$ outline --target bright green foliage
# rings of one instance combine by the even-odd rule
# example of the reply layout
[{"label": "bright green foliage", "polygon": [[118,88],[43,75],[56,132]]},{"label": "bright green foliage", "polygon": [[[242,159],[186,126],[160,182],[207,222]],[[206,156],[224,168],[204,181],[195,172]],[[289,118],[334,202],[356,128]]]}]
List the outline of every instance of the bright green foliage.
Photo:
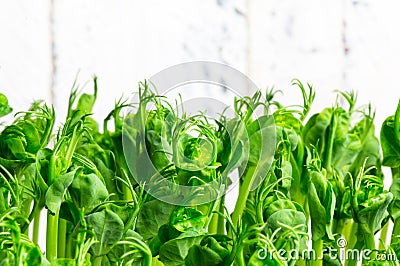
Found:
[{"label": "bright green foliage", "polygon": [[[342,106],[339,101],[315,114],[309,115],[315,92],[311,85],[294,80],[293,85],[298,87],[303,99],[301,105],[284,106],[277,101],[277,93],[272,90],[238,98],[233,102],[234,117],[222,115],[217,119],[209,119],[202,113],[190,115],[172,104],[170,100],[153,92],[147,82],[139,83],[138,102],[130,104],[121,99],[101,123],[91,118],[98,92],[97,78],[94,78],[93,93],[78,94],[79,87],[75,82],[69,99],[67,116],[61,127],[54,132],[55,112],[41,101],[34,102],[28,111],[17,113],[14,122],[0,126],[0,265],[108,265],[167,265],[221,266],[238,265],[300,265],[357,265],[357,260],[330,257],[326,249],[371,249],[371,259],[362,258],[362,265],[400,265],[397,260],[378,261],[378,255],[382,253],[400,256],[400,103],[394,115],[387,118],[382,126],[379,140],[375,135],[374,114],[370,106],[357,109],[355,92],[339,92],[337,96],[346,101]],[[228,212],[225,194],[235,185],[239,185],[239,194],[232,213]],[[384,189],[382,166],[392,168],[392,183],[389,191]],[[12,112],[5,95],[0,93],[0,118]],[[47,232],[39,232],[40,215],[44,209],[47,213]],[[40,250],[37,239],[46,237],[46,250]],[[390,222],[394,224],[392,236],[387,236]],[[342,238],[346,240],[345,248],[340,245]],[[374,241],[379,233],[382,242]],[[234,173],[241,178],[236,182]]]},{"label": "bright green foliage", "polygon": [[2,117],[12,112],[12,108],[9,106],[7,97],[4,94],[0,93],[0,117]]},{"label": "bright green foliage", "polygon": [[383,154],[383,165],[391,168],[392,174],[392,184],[390,190],[394,198],[390,204],[389,211],[391,218],[394,223],[394,226],[392,235],[391,244],[396,247],[400,246],[400,237],[399,239],[400,231],[400,100],[395,113],[395,115],[388,117],[385,121],[382,126],[381,133],[381,142]]}]

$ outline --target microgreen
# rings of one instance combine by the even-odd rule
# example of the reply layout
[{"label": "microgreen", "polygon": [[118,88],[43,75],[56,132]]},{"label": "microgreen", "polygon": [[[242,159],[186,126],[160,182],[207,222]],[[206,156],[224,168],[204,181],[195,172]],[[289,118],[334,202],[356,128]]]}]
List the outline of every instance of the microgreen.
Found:
[{"label": "microgreen", "polygon": [[[357,95],[353,92],[338,92],[335,104],[311,115],[316,90],[309,84],[304,85],[296,78],[292,83],[301,93],[302,101],[289,106],[280,104],[276,90],[258,91],[252,95],[236,98],[233,103],[234,116],[229,118],[223,115],[215,119],[206,118],[205,109],[190,115],[175,102],[176,108],[166,96],[157,95],[146,81],[139,83],[136,103],[120,98],[101,124],[92,117],[98,92],[98,82],[96,76],[93,81],[93,93],[80,93],[81,89],[75,81],[69,98],[67,115],[63,124],[55,130],[55,110],[41,101],[34,102],[29,110],[16,113],[14,121],[9,124],[1,124],[0,143],[0,265],[213,265],[217,266],[240,265],[357,265],[358,259],[329,256],[327,250],[357,251],[370,250],[370,259],[362,258],[362,265],[400,265],[397,260],[379,261],[381,254],[400,256],[400,101],[394,115],[388,117],[382,125],[380,139],[375,136],[374,113],[370,105],[360,109],[356,104]],[[6,96],[0,93],[0,118],[13,112]],[[384,189],[383,167],[391,167],[392,183],[389,191]],[[236,202],[227,202],[225,195],[236,184],[239,192]],[[40,231],[42,210],[47,214],[47,232]],[[38,241],[46,238],[46,250],[39,249]],[[392,234],[388,234],[391,222],[393,226]],[[239,180],[233,179],[238,172]],[[380,242],[375,240],[379,234]]]}]

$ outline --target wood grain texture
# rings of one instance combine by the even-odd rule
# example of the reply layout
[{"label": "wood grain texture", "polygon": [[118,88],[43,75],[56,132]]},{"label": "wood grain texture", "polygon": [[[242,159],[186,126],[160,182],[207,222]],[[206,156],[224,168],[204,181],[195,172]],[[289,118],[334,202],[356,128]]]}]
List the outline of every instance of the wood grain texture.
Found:
[{"label": "wood grain texture", "polygon": [[95,74],[99,76],[99,97],[95,111],[99,118],[104,117],[114,104],[114,100],[123,94],[128,95],[136,90],[138,81],[148,78],[167,67],[183,62],[195,60],[208,60],[228,63],[234,67],[244,71],[246,64],[246,22],[240,10],[240,1],[231,2],[227,1],[205,1],[201,2],[177,0],[171,1],[119,1],[115,2],[105,1],[64,1],[54,0],[54,18],[56,62],[55,85],[56,107],[61,113],[65,113],[65,102],[76,73],[80,69],[79,80],[84,81],[90,80],[91,75]]},{"label": "wood grain texture", "polygon": [[327,1],[309,0],[302,1],[284,0],[254,0],[249,2],[249,28],[250,32],[249,61],[249,74],[261,88],[274,85],[276,89],[282,89],[285,96],[282,100],[289,104],[301,104],[301,93],[290,86],[291,79],[298,78],[305,82],[313,84],[317,91],[317,95],[313,110],[317,110],[330,103],[336,98],[331,92],[342,87],[342,70],[343,62],[342,37],[342,8],[341,1],[331,0]]},{"label": "wood grain texture", "polygon": [[[98,75],[101,92],[99,96],[99,112],[109,109],[122,93],[127,94],[135,90],[137,82],[171,65],[192,60],[208,60],[226,63],[248,74],[262,88],[273,85],[278,89],[285,89],[286,103],[297,103],[299,92],[290,88],[290,80],[295,77],[311,82],[317,90],[316,109],[334,101],[333,89],[359,90],[359,104],[371,101],[378,109],[377,115],[379,119],[395,108],[396,101],[387,99],[400,97],[396,79],[400,60],[398,27],[400,18],[397,14],[399,3],[394,0],[324,1],[308,0],[300,2],[288,0],[250,0],[187,1],[177,0],[170,2],[152,0],[148,1],[69,1],[51,0],[33,4],[28,1],[15,1],[1,2],[0,15],[1,48],[0,59],[0,86],[16,109],[26,108],[34,98],[55,99],[56,107],[64,114],[65,103],[76,73],[80,70],[79,83],[90,81],[92,75]],[[56,69],[52,74],[52,63]],[[52,84],[55,91],[50,91]]]},{"label": "wood grain texture", "polygon": [[381,124],[386,117],[394,113],[400,96],[400,87],[398,83],[398,79],[400,71],[400,33],[399,29],[400,21],[400,16],[397,14],[400,7],[400,2],[393,0],[375,1],[362,0],[358,1],[345,1],[344,17],[346,54],[344,69],[345,77],[345,83],[347,87],[358,91],[359,103],[364,104],[371,102],[376,111],[376,123],[379,129]]},{"label": "wood grain texture", "polygon": [[48,2],[42,1],[36,3],[27,1],[0,1],[0,91],[8,96],[11,105],[15,111],[22,110],[26,110],[34,99],[41,99],[50,100],[50,86],[49,82],[51,70],[50,63],[49,24]]}]

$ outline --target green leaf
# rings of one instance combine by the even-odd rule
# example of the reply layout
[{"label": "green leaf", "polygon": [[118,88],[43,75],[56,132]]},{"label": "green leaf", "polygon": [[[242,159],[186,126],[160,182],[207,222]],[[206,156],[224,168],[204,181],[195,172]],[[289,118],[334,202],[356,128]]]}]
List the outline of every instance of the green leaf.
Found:
[{"label": "green leaf", "polygon": [[245,179],[251,179],[250,185],[249,189],[252,191],[257,187],[266,175],[271,165],[274,158],[275,149],[276,141],[276,136],[275,127],[265,127],[249,136],[248,143],[243,144],[245,147],[249,147],[249,152],[248,165],[245,170],[243,177]]},{"label": "green leaf", "polygon": [[72,198],[74,202],[80,209],[85,209],[87,213],[90,211],[108,197],[108,192],[105,186],[102,182],[99,177],[94,174],[80,174],[75,178],[71,184],[68,189]]},{"label": "green leaf", "polygon": [[398,139],[394,127],[394,116],[387,118],[383,123],[381,131],[381,143],[383,155],[383,160],[382,164],[389,167],[394,168],[400,167],[400,139]]},{"label": "green leaf", "polygon": [[367,199],[365,202],[359,204],[361,210],[357,213],[361,223],[364,223],[368,225],[369,233],[374,234],[381,229],[383,220],[389,215],[387,208],[388,209],[389,204],[393,201],[393,194],[389,192],[385,191],[372,198]]},{"label": "green leaf", "polygon": [[33,246],[35,247],[30,248],[28,252],[24,261],[24,266],[36,265],[40,265],[45,266],[50,265],[50,264],[46,259],[41,252],[39,247],[37,246]]},{"label": "green leaf", "polygon": [[71,222],[73,224],[78,224],[80,221],[82,215],[82,211],[78,209],[78,207],[73,203],[71,199],[64,201],[61,204],[60,208],[59,217],[66,220]]},{"label": "green leaf", "polygon": [[[183,232],[179,232],[176,228],[169,224],[165,224],[160,227],[160,228],[157,235],[158,241],[157,239],[155,244],[159,241],[160,243],[164,243],[172,239],[179,237],[182,233]],[[194,230],[189,230],[191,231],[187,231],[187,232],[191,232]]]},{"label": "green leaf", "polygon": [[173,225],[178,231],[183,232],[187,231],[189,229],[194,228],[199,230],[203,228],[204,228],[206,223],[209,218],[201,213],[201,212],[193,208],[187,207],[178,207],[173,213],[171,217],[171,225]]},{"label": "green leaf", "polygon": [[26,148],[27,152],[33,153],[34,154],[40,149],[41,143],[41,138],[37,129],[30,121],[24,121],[24,123],[21,123],[20,128],[21,126],[21,131],[24,133],[27,144]]},{"label": "green leaf", "polygon": [[297,210],[288,209],[284,209],[278,211],[274,213],[269,217],[267,221],[267,225],[274,231],[278,229],[283,229],[277,234],[279,235],[283,233],[283,231],[287,230],[286,227],[282,227],[282,224],[292,228],[300,225],[301,226],[298,230],[302,231],[303,232],[307,232],[307,223],[306,218],[303,212],[295,211]]},{"label": "green leaf", "polygon": [[81,95],[79,99],[75,110],[79,110],[83,112],[84,114],[88,114],[91,113],[97,97],[97,78],[94,78],[94,93],[92,94],[87,94],[85,93]]},{"label": "green leaf", "polygon": [[175,163],[178,167],[195,171],[201,169],[210,165],[215,161],[217,149],[217,145],[209,139],[201,138],[196,138],[190,137],[187,133],[179,138],[178,142],[179,148],[175,149],[174,157]]},{"label": "green leaf", "polygon": [[[332,156],[332,163],[337,170],[344,176],[342,173],[347,173],[348,169],[353,163],[359,154],[363,146],[359,138],[353,135],[349,135],[344,142],[336,143],[334,149]],[[364,163],[363,158],[358,158],[362,165]]]},{"label": "green leaf", "polygon": [[192,246],[200,244],[201,240],[204,237],[197,232],[193,231],[189,231],[182,234],[177,238],[170,240],[165,243],[160,247],[159,258],[164,264],[166,266],[170,266],[185,265],[185,259],[188,254],[189,250]]},{"label": "green leaf", "polygon": [[325,133],[331,122],[333,110],[332,108],[326,108],[321,112],[314,115],[310,118],[306,124],[303,129],[303,138],[306,145],[312,145],[316,146],[318,142],[319,151],[324,150],[325,142],[326,141],[325,137]]},{"label": "green leaf", "polygon": [[295,205],[291,200],[287,199],[274,199],[274,200],[270,205],[269,203],[268,208],[265,209],[264,213],[265,217],[269,217],[271,216],[278,211],[285,209],[297,210]]},{"label": "green leaf", "polygon": [[[27,144],[25,137],[20,127],[16,125],[12,125],[6,127],[1,134],[1,138],[0,140],[3,151],[2,157],[5,157],[11,159],[23,159],[27,156],[26,152],[26,148]],[[12,153],[7,155],[6,157],[4,153],[8,153],[10,152]]]},{"label": "green leaf", "polygon": [[223,260],[219,255],[218,253],[211,249],[210,248],[198,245],[193,245],[189,250],[185,260],[186,265],[201,266],[207,266],[220,265],[223,261]]},{"label": "green leaf", "polygon": [[394,120],[394,127],[396,139],[398,140],[398,143],[400,143],[400,99],[395,113]]},{"label": "green leaf", "polygon": [[394,198],[390,206],[389,212],[394,221],[395,221],[400,218],[400,178],[396,178],[393,182],[390,188],[390,192],[393,194]]},{"label": "green leaf", "polygon": [[168,222],[171,214],[175,206],[155,199],[144,203],[142,208],[138,216],[136,227],[138,233],[142,235],[145,240],[147,240],[157,236],[160,227],[164,224]]},{"label": "green leaf", "polygon": [[364,167],[364,169],[368,169],[372,167],[371,171],[374,171],[371,173],[376,173],[380,171],[381,164],[380,145],[378,138],[377,139],[373,134],[365,139],[360,150],[351,167],[349,170],[355,177],[358,173],[358,171]]},{"label": "green leaf", "polygon": [[76,173],[76,169],[63,175],[57,178],[55,182],[49,187],[46,193],[46,206],[49,211],[54,214],[60,209],[61,204],[64,199],[64,196],[69,186],[70,186],[74,179]]},{"label": "green leaf", "polygon": [[326,212],[326,232],[329,239],[333,240],[334,239],[332,230],[333,225],[336,202],[336,197],[333,189],[331,184],[328,182],[325,195],[326,195],[325,199],[324,200],[324,205]]},{"label": "green leaf", "polygon": [[[142,256],[147,255],[151,256],[151,254],[143,254],[143,246],[137,246],[141,244],[146,244],[142,242],[143,238],[136,232],[130,229],[129,229],[118,244],[113,246],[111,250],[108,252],[107,257],[111,265],[128,265],[127,261],[131,261],[130,265],[146,265],[144,261],[146,259]],[[123,242],[123,244],[120,243]]]},{"label": "green leaf", "polygon": [[298,134],[301,133],[302,127],[301,121],[295,117],[292,113],[286,112],[279,112],[279,109],[278,111],[274,113],[274,121],[277,126],[287,129],[290,129]]},{"label": "green leaf", "polygon": [[94,231],[96,236],[97,242],[93,244],[91,248],[96,256],[103,255],[108,252],[111,246],[119,241],[123,235],[124,225],[122,221],[118,215],[113,212],[109,210],[105,209],[105,210],[91,214],[87,215],[86,218],[88,224]]},{"label": "green leaf", "polygon": [[217,253],[222,259],[226,258],[230,253],[229,249],[228,248],[228,243],[231,239],[226,236],[227,235],[223,235],[219,234],[221,235],[211,235],[204,237],[204,238],[201,242],[200,246],[205,246],[211,249]]},{"label": "green leaf", "polygon": [[7,97],[4,94],[0,93],[0,117],[2,117],[12,112],[13,109],[8,105],[8,101]]},{"label": "green leaf", "polygon": [[381,133],[380,137],[383,154],[383,160],[382,164],[385,166],[388,166],[392,168],[396,168],[400,167],[400,141],[399,137],[400,133],[396,132],[396,128],[400,128],[400,122],[396,117],[400,117],[400,102],[398,108],[396,112],[397,116],[391,116],[386,119],[383,124],[381,129]]},{"label": "green leaf", "polygon": [[314,240],[318,240],[322,238],[325,234],[326,226],[326,217],[327,217],[325,208],[324,207],[321,203],[316,187],[313,182],[310,182],[308,188],[308,201],[310,210],[311,223],[312,239]]}]

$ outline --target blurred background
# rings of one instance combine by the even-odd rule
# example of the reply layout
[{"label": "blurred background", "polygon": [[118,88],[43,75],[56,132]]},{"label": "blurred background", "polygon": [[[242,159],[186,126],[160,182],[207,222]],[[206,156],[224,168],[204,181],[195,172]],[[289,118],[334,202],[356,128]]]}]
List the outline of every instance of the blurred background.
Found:
[{"label": "blurred background", "polygon": [[227,64],[247,74],[262,89],[273,87],[284,91],[283,101],[292,104],[301,103],[301,93],[290,84],[293,77],[313,85],[317,93],[313,111],[332,105],[336,98],[334,90],[357,90],[359,97],[358,105],[371,102],[377,111],[377,124],[381,123],[385,117],[394,113],[400,94],[398,79],[400,68],[400,17],[398,13],[400,2],[396,0],[299,0],[177,0],[163,1],[149,0],[143,1],[121,0],[115,1],[95,0],[50,0],[36,1],[24,0],[12,1],[0,0],[0,91],[7,95],[15,111],[27,108],[33,99],[44,99],[54,104],[60,117],[64,117],[70,90],[78,72],[78,82],[82,84],[89,81],[86,90],[91,91],[91,79],[94,74],[99,77],[99,95],[95,111],[99,117],[104,117],[121,95],[128,95],[137,88],[137,83],[172,65],[195,60],[208,60]]}]

